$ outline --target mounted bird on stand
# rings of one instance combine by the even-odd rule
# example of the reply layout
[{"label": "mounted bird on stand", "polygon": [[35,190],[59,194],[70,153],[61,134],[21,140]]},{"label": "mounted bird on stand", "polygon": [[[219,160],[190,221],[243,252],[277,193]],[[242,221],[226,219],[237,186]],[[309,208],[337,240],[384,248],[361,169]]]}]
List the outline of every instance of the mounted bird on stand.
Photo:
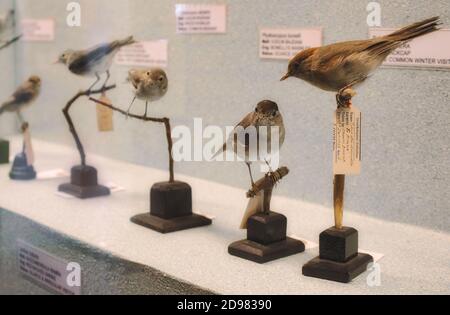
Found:
[{"label": "mounted bird on stand", "polygon": [[[299,78],[325,91],[337,92],[336,99],[338,109],[336,113],[334,150],[339,153],[335,154],[334,187],[333,197],[334,205],[335,226],[321,233],[320,238],[320,256],[307,263],[303,268],[303,275],[347,283],[365,271],[368,265],[373,259],[370,255],[358,253],[358,231],[353,228],[343,226],[345,175],[351,175],[354,170],[350,169],[356,165],[359,171],[361,136],[361,125],[360,112],[356,109],[351,107],[353,98],[356,94],[354,88],[365,81],[374,71],[378,69],[389,55],[395,50],[411,40],[434,32],[440,29],[441,22],[438,16],[412,24],[386,36],[365,40],[348,41],[315,48],[306,49],[300,52],[290,61],[287,73],[281,78],[281,82],[291,77]],[[356,163],[349,165],[349,170],[336,170],[336,157],[342,155],[349,154],[350,159],[344,159],[346,165],[355,158],[354,152],[357,152]],[[345,130],[337,135],[337,130],[343,126]],[[344,144],[336,144],[343,139],[348,141]]]}]

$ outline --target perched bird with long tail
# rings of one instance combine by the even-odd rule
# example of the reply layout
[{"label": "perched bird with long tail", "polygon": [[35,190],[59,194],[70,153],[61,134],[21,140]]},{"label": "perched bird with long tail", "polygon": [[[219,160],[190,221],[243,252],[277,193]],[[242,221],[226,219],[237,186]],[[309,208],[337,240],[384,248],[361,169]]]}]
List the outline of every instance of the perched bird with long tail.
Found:
[{"label": "perched bird with long tail", "polygon": [[288,71],[281,79],[282,81],[294,76],[322,89],[328,91],[338,92],[336,98],[339,106],[347,106],[351,105],[351,99],[355,94],[352,88],[357,85],[365,81],[384,61],[393,51],[408,42],[414,39],[434,32],[440,29],[441,22],[438,16],[412,24],[388,35],[371,39],[342,42],[320,47],[306,49],[300,52],[289,62]]}]

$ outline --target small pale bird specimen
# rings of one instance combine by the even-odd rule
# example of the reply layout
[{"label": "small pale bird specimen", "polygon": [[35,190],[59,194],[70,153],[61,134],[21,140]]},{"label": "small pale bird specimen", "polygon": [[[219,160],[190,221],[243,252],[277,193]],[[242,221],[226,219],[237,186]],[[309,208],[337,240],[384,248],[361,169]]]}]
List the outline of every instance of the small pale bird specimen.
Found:
[{"label": "small pale bird specimen", "polygon": [[[235,131],[230,136],[228,140],[218,152],[213,155],[212,159],[228,150],[232,150],[237,156],[244,154],[244,156],[239,156],[246,162],[250,176],[252,187],[254,183],[251,167],[251,163],[263,161],[270,167],[268,160],[271,156],[279,151],[284,143],[285,137],[285,128],[282,116],[276,103],[270,100],[266,100],[259,103],[254,111],[250,113],[235,127]],[[278,148],[274,148],[272,142],[272,127],[278,128]],[[256,133],[256,139],[250,136],[250,133],[246,133],[248,127],[255,127]],[[266,152],[262,152],[261,146],[266,148]]]},{"label": "small pale bird specimen", "polygon": [[88,92],[100,81],[100,75],[106,73],[106,80],[104,81],[103,88],[105,87],[110,77],[110,72],[109,70],[112,64],[114,58],[118,51],[124,46],[130,45],[136,43],[132,36],[122,40],[117,40],[112,42],[99,45],[89,49],[76,51],[77,50],[67,50],[60,55],[56,63],[60,63],[66,65],[71,72],[77,75],[84,76],[96,76],[96,81],[89,87]]},{"label": "small pale bird specimen", "polygon": [[153,68],[149,69],[133,69],[129,71],[128,80],[133,86],[135,95],[129,107],[127,112],[130,113],[131,108],[136,98],[140,99],[145,101],[145,115],[147,117],[148,103],[158,100],[166,94],[168,90],[168,78],[164,70],[157,68]]},{"label": "small pale bird specimen", "polygon": [[403,28],[389,35],[372,39],[343,42],[321,47],[305,49],[299,53],[290,61],[286,75],[281,78],[281,81],[285,80],[290,77],[296,77],[324,90],[329,91],[338,92],[336,99],[340,107],[345,106],[347,107],[351,105],[351,99],[355,94],[352,88],[366,80],[383,62],[393,51],[408,42],[416,38],[436,31],[440,29],[441,22],[439,17],[434,17]]},{"label": "small pale bird specimen", "polygon": [[0,109],[0,115],[5,112],[15,112],[18,116],[20,121],[23,122],[21,114],[21,110],[26,107],[30,105],[40,94],[41,80],[38,76],[32,76],[20,86],[17,89],[11,97],[1,104]]}]

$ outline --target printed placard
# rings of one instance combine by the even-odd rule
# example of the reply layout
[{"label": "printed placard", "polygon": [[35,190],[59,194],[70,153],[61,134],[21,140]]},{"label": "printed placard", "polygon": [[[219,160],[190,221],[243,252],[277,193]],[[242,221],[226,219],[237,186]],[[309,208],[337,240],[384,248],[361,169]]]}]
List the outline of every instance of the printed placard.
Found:
[{"label": "printed placard", "polygon": [[52,19],[21,19],[22,40],[27,41],[53,41],[55,38],[55,21]]},{"label": "printed placard", "polygon": [[[450,70],[450,29],[443,29],[415,39],[405,44],[401,47],[397,49],[390,55],[387,58],[382,66],[395,67],[422,68],[427,68],[431,69],[436,68]],[[369,38],[384,36],[396,31],[396,29],[386,28],[371,28],[369,31]]]},{"label": "printed placard", "polygon": [[165,68],[168,64],[168,40],[162,39],[163,40],[149,41],[145,41],[136,43],[128,46],[122,47],[118,53],[115,58],[115,63],[119,65],[127,66],[150,67],[160,67]]},{"label": "printed placard", "polygon": [[19,270],[22,275],[35,281],[54,292],[66,295],[81,295],[81,269],[78,263],[71,263],[57,257],[53,256],[46,252],[21,240],[17,240],[17,260]]},{"label": "printed placard", "polygon": [[[98,129],[100,132],[104,132],[113,131],[113,110],[107,107],[97,103],[96,105],[97,119],[97,123]],[[107,104],[112,104],[110,100],[106,95],[102,95],[100,99],[101,102]]]},{"label": "printed placard", "polygon": [[265,59],[284,59],[288,60],[295,56],[299,52],[305,49],[322,46],[322,28],[318,28],[280,29],[265,28],[260,30],[260,58]]},{"label": "printed placard", "polygon": [[361,112],[356,108],[352,106],[351,108],[339,108],[335,113],[333,139],[333,167],[335,175],[359,175],[361,170]]},{"label": "printed placard", "polygon": [[227,15],[227,8],[225,4],[212,5],[206,4],[176,4],[175,8],[176,22],[176,30],[178,34],[196,34],[203,33],[207,34],[216,33],[226,33]]}]

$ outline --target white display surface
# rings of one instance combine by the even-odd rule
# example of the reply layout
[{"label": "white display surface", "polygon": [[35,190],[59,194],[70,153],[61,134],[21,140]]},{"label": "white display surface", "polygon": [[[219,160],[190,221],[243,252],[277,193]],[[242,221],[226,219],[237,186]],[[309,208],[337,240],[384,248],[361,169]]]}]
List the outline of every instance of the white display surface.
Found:
[{"label": "white display surface", "polygon": [[[227,248],[230,243],[245,237],[245,232],[237,229],[247,202],[244,191],[207,181],[178,175],[178,179],[189,183],[193,187],[194,210],[216,217],[212,226],[165,235],[160,234],[131,223],[129,217],[149,210],[149,190],[153,183],[166,180],[168,174],[162,171],[112,160],[88,154],[88,163],[98,168],[100,183],[112,181],[125,187],[127,191],[107,197],[89,200],[63,199],[55,195],[55,189],[66,179],[26,182],[15,182],[8,179],[9,165],[1,165],[0,170],[0,207],[24,216],[68,236],[104,250],[127,260],[150,266],[170,275],[218,293],[239,294],[322,294],[326,293],[345,294],[376,294],[449,293],[450,255],[448,248],[450,235],[405,224],[387,222],[346,211],[344,223],[359,230],[360,247],[368,251],[384,253],[385,257],[379,262],[381,270],[381,286],[368,286],[366,279],[369,273],[363,274],[350,284],[342,284],[301,276],[301,266],[318,254],[318,248],[309,249],[304,253],[262,265],[228,255]],[[319,233],[333,224],[332,210],[323,206],[277,196],[275,191],[272,209],[287,215],[289,233],[318,243]],[[68,169],[77,162],[77,155],[73,149],[33,139],[37,170],[61,168]],[[12,138],[12,152],[18,152],[21,145],[21,137]],[[295,174],[291,174],[280,185],[295,184]],[[347,191],[347,198],[351,198],[351,191]]]}]

